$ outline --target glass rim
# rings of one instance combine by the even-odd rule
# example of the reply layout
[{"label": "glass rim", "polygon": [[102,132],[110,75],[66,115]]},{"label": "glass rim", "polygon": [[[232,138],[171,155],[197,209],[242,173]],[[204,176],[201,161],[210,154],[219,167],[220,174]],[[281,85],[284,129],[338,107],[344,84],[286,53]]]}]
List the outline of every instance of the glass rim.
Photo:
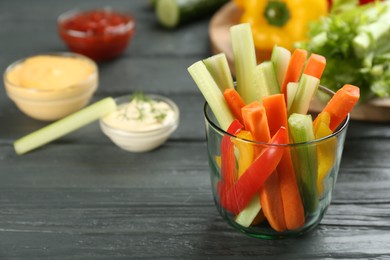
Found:
[{"label": "glass rim", "polygon": [[[325,141],[333,137],[338,136],[345,131],[347,127],[350,120],[350,112],[347,116],[333,133],[324,137],[307,142],[292,143],[284,144],[274,144],[266,142],[261,142],[245,139],[235,135],[229,133],[219,127],[209,116],[207,110],[208,106],[211,111],[211,108],[206,100],[203,107],[204,116],[208,123],[222,136],[226,135],[234,138],[237,140],[255,145],[271,146],[280,147],[294,147],[308,145],[314,145]],[[318,89],[326,93],[333,96],[335,92],[325,87],[320,85]]]}]

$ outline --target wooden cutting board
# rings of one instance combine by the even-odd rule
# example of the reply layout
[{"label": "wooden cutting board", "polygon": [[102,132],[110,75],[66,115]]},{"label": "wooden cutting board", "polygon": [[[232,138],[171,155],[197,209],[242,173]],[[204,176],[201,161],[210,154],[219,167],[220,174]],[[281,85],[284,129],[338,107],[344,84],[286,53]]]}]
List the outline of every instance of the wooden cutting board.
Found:
[{"label": "wooden cutting board", "polygon": [[[212,54],[222,53],[221,52],[226,54],[232,74],[234,75],[234,61],[229,29],[231,26],[239,23],[241,12],[233,2],[229,2],[218,10],[211,19],[209,27],[209,35]],[[356,120],[382,122],[390,122],[390,99],[378,99],[356,106],[351,113],[351,118]],[[269,59],[271,52],[256,52],[258,62]]]}]

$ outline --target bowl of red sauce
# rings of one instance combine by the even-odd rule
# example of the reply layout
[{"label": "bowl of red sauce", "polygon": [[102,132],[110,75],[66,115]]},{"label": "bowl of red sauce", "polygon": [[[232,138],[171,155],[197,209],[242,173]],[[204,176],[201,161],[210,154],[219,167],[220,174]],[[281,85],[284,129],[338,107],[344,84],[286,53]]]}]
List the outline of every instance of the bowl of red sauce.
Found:
[{"label": "bowl of red sauce", "polygon": [[60,15],[58,19],[58,28],[60,36],[71,51],[82,54],[91,58],[96,61],[110,60],[120,55],[124,52],[135,33],[135,19],[131,14],[115,11],[111,8],[107,7],[102,9],[82,10],[77,9],[68,11]]}]

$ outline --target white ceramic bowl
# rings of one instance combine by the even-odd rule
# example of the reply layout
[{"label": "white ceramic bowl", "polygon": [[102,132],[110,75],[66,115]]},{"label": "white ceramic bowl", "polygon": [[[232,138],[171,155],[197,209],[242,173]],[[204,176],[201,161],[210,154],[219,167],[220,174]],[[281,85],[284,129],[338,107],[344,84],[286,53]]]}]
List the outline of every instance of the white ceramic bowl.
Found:
[{"label": "white ceramic bowl", "polygon": [[[152,130],[140,131],[125,131],[120,129],[114,128],[105,123],[103,118],[99,120],[100,126],[103,133],[111,139],[114,144],[123,149],[127,151],[136,152],[145,152],[150,151],[157,148],[162,145],[177,128],[179,123],[180,112],[176,104],[171,100],[165,97],[157,95],[148,94],[147,96],[156,101],[162,101],[166,103],[171,107],[174,112],[173,120],[157,129]],[[126,96],[119,97],[115,99],[118,106],[130,101],[130,95]]]}]

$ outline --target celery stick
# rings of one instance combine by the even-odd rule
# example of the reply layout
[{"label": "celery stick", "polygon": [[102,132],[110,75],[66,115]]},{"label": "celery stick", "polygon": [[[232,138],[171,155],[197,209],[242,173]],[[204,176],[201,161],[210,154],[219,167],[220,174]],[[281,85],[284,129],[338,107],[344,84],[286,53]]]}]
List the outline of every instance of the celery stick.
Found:
[{"label": "celery stick", "polygon": [[250,25],[247,23],[232,26],[230,29],[231,38],[233,51],[237,86],[237,90],[243,99],[246,104],[250,103],[256,100],[261,101],[261,94],[258,90],[255,76],[256,64],[256,57],[254,43]]},{"label": "celery stick", "polygon": [[239,224],[244,227],[249,227],[261,209],[260,198],[258,193],[256,193],[250,201],[244,210],[241,211],[236,217],[235,221]]},{"label": "celery stick", "polygon": [[276,46],[273,49],[271,57],[271,61],[273,62],[279,86],[282,86],[289,63],[289,62],[291,58],[291,52],[288,50],[282,47],[274,45]]},{"label": "celery stick", "polygon": [[48,143],[67,134],[84,126],[102,117],[116,109],[116,104],[113,98],[108,97],[93,104],[57,121],[34,132],[15,141],[14,146],[16,153],[21,155]]},{"label": "celery stick", "polygon": [[295,95],[293,102],[290,107],[289,114],[297,113],[302,114],[307,114],[309,107],[311,101],[313,96],[318,88],[320,81],[318,78],[309,75],[303,74],[302,74],[298,87],[297,92]]},{"label": "celery stick", "polygon": [[296,82],[289,82],[287,85],[287,110],[290,111],[291,106],[295,98],[295,96],[297,92],[298,86],[299,84]]},{"label": "celery stick", "polygon": [[224,53],[220,53],[210,57],[204,60],[203,61],[210,73],[220,89],[222,93],[223,93],[225,89],[230,88],[234,88],[233,81],[231,73],[226,56]]},{"label": "celery stick", "polygon": [[188,71],[197,85],[212,110],[222,129],[226,130],[234,119],[234,117],[231,112],[227,105],[223,95],[213,78],[202,61],[199,61],[189,66]]},{"label": "celery stick", "polygon": [[[308,212],[312,213],[316,210],[318,205],[317,184],[317,175],[318,169],[317,156],[317,150],[315,145],[311,144],[305,144],[291,148],[292,154],[293,162],[299,185],[305,208]],[[291,138],[294,143],[301,143],[310,142],[315,139],[312,119],[311,115],[293,114],[289,117],[288,121]]]},{"label": "celery stick", "polygon": [[275,94],[281,93],[279,84],[276,75],[273,62],[271,61],[264,61],[256,67],[256,72],[259,76],[258,81],[259,86],[261,86],[261,91],[262,97]]}]

